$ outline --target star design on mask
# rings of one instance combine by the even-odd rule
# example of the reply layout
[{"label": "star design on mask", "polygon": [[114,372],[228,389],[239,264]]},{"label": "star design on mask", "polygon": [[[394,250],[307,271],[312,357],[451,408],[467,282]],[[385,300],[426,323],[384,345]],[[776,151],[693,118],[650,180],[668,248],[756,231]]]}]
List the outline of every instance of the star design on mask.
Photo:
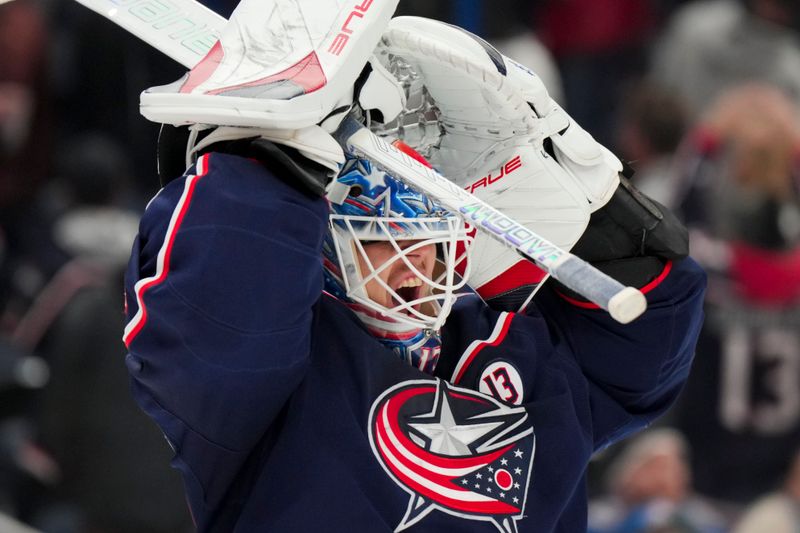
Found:
[{"label": "star design on mask", "polygon": [[368,186],[369,190],[377,188],[387,188],[386,173],[372,167],[370,163],[363,159],[348,159],[339,175],[345,176],[351,173],[356,173],[361,176]]},{"label": "star design on mask", "polygon": [[[364,181],[367,190],[361,194],[371,197],[375,194],[376,189],[382,191],[379,195],[374,197],[370,203],[375,206],[375,212],[386,214],[391,212],[391,207],[392,189],[387,182],[385,173],[373,167],[366,159],[356,158],[348,159],[340,173],[341,177],[353,173],[359,175]],[[361,185],[365,185],[362,181]]]}]

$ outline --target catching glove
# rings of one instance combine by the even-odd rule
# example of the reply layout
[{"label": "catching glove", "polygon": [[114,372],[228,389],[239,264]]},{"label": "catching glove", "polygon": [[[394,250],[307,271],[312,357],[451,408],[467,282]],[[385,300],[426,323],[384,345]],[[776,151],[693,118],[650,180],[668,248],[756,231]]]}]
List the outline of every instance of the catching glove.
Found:
[{"label": "catching glove", "polygon": [[[408,112],[378,128],[383,134],[399,137],[429,159],[437,170],[497,209],[566,250],[572,248],[586,229],[591,214],[607,203],[619,184],[620,161],[575,123],[563,109],[551,99],[540,79],[525,67],[504,56],[483,40],[457,27],[420,17],[398,17],[391,21],[376,52],[379,62],[406,86]],[[478,232],[473,245],[470,285],[494,308],[517,309],[525,305],[546,276],[543,272],[511,250]]]}]

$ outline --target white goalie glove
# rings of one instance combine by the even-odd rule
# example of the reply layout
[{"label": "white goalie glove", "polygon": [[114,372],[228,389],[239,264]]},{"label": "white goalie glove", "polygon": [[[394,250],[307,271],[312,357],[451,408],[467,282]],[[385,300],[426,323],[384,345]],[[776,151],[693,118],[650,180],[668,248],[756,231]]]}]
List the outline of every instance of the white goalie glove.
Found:
[{"label": "white goalie glove", "polygon": [[[371,104],[370,78],[361,97],[363,106],[380,108],[384,115],[382,124],[371,124],[376,132],[401,139],[424,155],[437,170],[497,209],[564,249],[570,249],[586,229],[591,213],[606,204],[619,184],[620,161],[582,129],[551,99],[540,79],[529,69],[504,56],[487,43],[462,29],[422,17],[397,17],[390,22],[372,64],[379,71],[384,67],[405,86],[407,102],[397,118],[388,105]],[[507,309],[524,306],[544,279],[544,273],[510,249],[478,232],[473,246],[470,284],[485,299]]]}]

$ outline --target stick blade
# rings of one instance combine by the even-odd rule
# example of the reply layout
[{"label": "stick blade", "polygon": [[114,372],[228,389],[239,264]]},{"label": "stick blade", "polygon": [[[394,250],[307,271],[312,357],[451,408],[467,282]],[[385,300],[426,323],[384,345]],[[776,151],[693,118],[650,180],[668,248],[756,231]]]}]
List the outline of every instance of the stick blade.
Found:
[{"label": "stick blade", "polygon": [[191,68],[202,59],[218,39],[219,33],[226,23],[226,19],[194,0],[160,0],[156,3],[128,2],[120,2],[116,0],[75,0],[79,3],[105,17],[186,67]]}]

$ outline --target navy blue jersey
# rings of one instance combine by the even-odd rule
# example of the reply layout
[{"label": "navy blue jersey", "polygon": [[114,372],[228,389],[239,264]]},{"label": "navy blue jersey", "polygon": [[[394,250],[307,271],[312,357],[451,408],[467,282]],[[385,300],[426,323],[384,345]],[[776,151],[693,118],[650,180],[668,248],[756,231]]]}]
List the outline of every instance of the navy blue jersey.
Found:
[{"label": "navy blue jersey", "polygon": [[576,307],[545,287],[527,314],[496,313],[472,295],[459,300],[442,332],[443,346],[435,377],[403,363],[368,333],[348,307],[323,292],[321,248],[329,214],[325,199],[311,199],[271,175],[256,161],[214,152],[200,158],[195,168],[163,189],[145,210],[127,274],[127,361],[136,400],[158,424],[175,450],[173,465],[182,472],[191,509],[199,531],[244,532],[364,531],[559,532],[586,531],[585,469],[592,452],[651,422],[673,402],[687,375],[702,315],[703,272],[689,259],[671,266],[648,291],[649,310],[627,327],[614,323],[604,311]]}]

